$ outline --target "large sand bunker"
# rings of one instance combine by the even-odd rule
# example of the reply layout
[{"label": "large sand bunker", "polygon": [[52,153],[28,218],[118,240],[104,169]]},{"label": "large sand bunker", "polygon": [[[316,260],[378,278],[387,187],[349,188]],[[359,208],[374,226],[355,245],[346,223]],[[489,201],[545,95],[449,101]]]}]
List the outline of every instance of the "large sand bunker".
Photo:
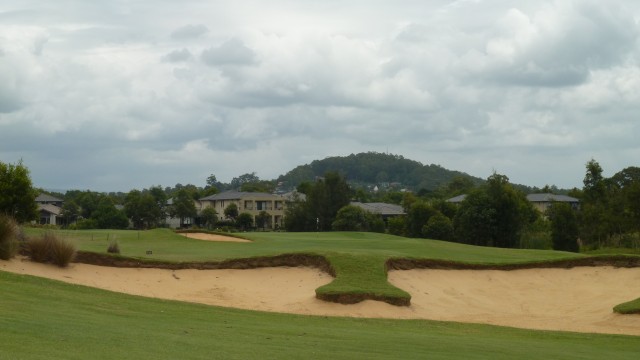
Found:
[{"label": "large sand bunker", "polygon": [[247,270],[179,270],[116,268],[75,263],[66,269],[15,259],[10,261],[0,261],[0,270],[33,275],[130,294],[246,309],[316,315],[407,319],[426,319],[493,324],[523,328],[640,335],[640,315],[621,315],[611,312],[614,305],[640,297],[640,268],[584,267],[569,269],[534,269],[509,271],[487,270],[424,270],[390,271],[388,281],[412,294],[411,307],[399,307],[376,301],[366,301],[351,305],[324,302],[315,298],[315,289],[330,282],[333,278],[319,270],[307,268],[266,268]]},{"label": "large sand bunker", "polygon": [[184,236],[190,238],[201,240],[211,241],[232,242],[251,242],[250,240],[234,237],[215,234],[203,233],[178,233]]}]

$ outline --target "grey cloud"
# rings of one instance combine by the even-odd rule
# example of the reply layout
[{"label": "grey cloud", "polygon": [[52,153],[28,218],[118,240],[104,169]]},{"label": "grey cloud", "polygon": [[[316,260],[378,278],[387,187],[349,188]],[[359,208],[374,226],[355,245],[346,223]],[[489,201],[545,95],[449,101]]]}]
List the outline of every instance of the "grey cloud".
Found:
[{"label": "grey cloud", "polygon": [[193,56],[190,51],[185,48],[184,48],[180,50],[175,50],[163,56],[162,59],[163,62],[168,62],[173,63],[184,62],[190,60]]},{"label": "grey cloud", "polygon": [[195,25],[190,24],[179,28],[175,30],[171,33],[171,37],[174,39],[180,40],[197,38],[205,34],[209,31],[207,27],[201,24]]},{"label": "grey cloud", "polygon": [[204,63],[211,66],[222,65],[253,65],[256,61],[256,56],[255,52],[244,44],[240,39],[232,38],[218,47],[212,47],[202,52],[201,57]]}]

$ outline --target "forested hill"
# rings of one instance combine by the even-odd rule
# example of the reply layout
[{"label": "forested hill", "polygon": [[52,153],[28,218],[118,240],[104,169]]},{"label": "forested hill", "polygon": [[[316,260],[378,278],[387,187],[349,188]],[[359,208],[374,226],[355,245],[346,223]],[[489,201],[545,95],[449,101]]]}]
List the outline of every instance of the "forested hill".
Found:
[{"label": "forested hill", "polygon": [[459,176],[469,178],[476,182],[482,182],[482,179],[474,177],[462,172],[449,170],[437,165],[424,165],[417,161],[406,159],[402,156],[382,153],[369,152],[345,156],[329,157],[322,160],[316,160],[308,164],[299,166],[278,178],[278,182],[285,182],[286,186],[296,186],[301,182],[313,180],[329,171],[335,171],[341,174],[351,183],[356,183],[373,185],[395,183],[412,190],[424,189],[429,190],[434,190]]}]

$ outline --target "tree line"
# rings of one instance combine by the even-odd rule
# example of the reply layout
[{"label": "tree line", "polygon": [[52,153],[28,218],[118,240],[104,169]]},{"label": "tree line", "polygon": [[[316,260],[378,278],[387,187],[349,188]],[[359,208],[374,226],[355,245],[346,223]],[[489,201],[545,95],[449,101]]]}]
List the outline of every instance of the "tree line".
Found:
[{"label": "tree line", "polygon": [[[628,167],[609,178],[603,177],[603,171],[598,162],[593,159],[587,163],[582,189],[575,188],[565,193],[580,200],[580,206],[576,209],[562,202],[555,203],[543,214],[535,210],[520,187],[510,183],[507,176],[495,173],[479,183],[465,176],[458,176],[432,191],[415,193],[390,190],[374,192],[351,186],[344,175],[331,170],[313,181],[304,181],[296,187],[302,199],[287,204],[285,216],[285,229],[289,231],[322,231],[343,230],[376,231],[411,237],[436,239],[485,246],[550,248],[571,251],[604,247],[640,247],[640,167]],[[230,206],[220,215],[213,208],[198,213],[193,200],[233,187],[245,191],[273,192],[275,184],[259,179],[253,172],[234,178],[230,184],[219,183],[213,174],[207,178],[205,187],[177,184],[173,187],[154,186],[140,190],[134,189],[127,193],[101,193],[90,191],[71,190],[63,194],[52,194],[64,199],[62,218],[65,224],[81,228],[126,228],[132,226],[141,230],[163,225],[167,216],[183,219],[197,217],[199,226],[229,225],[247,229],[267,221],[269,214],[260,214],[255,220]],[[0,162],[0,211],[24,223],[37,218],[35,198],[39,192],[32,186],[28,170],[22,163],[8,164]],[[379,215],[368,213],[359,207],[351,205],[351,201],[392,203],[403,206],[406,215],[383,221]],[[449,197],[465,194],[465,200],[456,205],[446,201]],[[556,192],[558,188],[546,186],[539,192]]]}]

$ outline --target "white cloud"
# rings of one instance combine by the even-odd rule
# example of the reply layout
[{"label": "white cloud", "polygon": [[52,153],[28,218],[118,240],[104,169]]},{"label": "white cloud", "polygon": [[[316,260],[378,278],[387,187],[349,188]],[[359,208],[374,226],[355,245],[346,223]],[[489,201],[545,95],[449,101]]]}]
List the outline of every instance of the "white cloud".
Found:
[{"label": "white cloud", "polygon": [[[328,156],[363,151],[391,151],[409,158],[486,177],[494,168],[515,180],[532,185],[580,186],[584,162],[595,156],[605,168],[633,165],[636,160],[640,95],[638,21],[640,6],[634,2],[619,0],[605,3],[594,1],[407,1],[401,6],[382,1],[309,3],[284,1],[214,2],[59,2],[31,1],[4,8],[0,30],[0,162],[24,158],[38,186],[122,190],[155,184],[200,183],[212,172],[225,179],[256,170],[262,178],[275,177],[300,164]],[[50,167],[59,163],[63,172]]]}]

